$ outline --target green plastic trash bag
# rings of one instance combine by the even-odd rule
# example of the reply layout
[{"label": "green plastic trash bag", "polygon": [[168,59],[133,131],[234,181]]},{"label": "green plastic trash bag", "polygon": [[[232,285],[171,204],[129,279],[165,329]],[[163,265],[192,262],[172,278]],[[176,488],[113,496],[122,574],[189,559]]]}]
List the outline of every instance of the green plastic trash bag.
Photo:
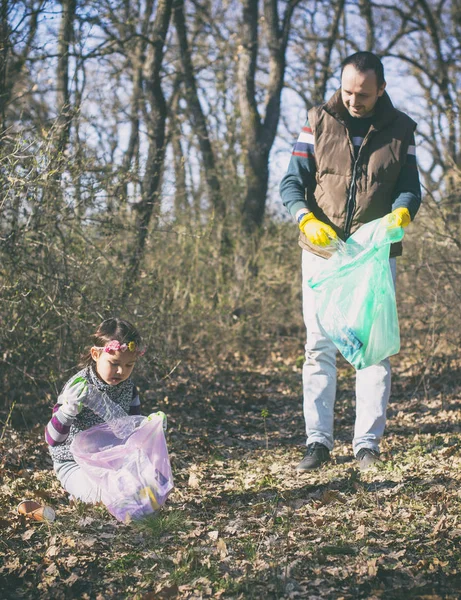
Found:
[{"label": "green plastic trash bag", "polygon": [[358,370],[377,364],[382,360],[400,351],[400,337],[395,292],[389,260],[390,244],[402,240],[404,233],[403,228],[399,227],[388,228],[378,219],[363,226],[345,242],[338,240],[334,242],[336,250],[333,256],[308,280],[308,284],[316,293],[317,313],[321,326],[347,361]]}]

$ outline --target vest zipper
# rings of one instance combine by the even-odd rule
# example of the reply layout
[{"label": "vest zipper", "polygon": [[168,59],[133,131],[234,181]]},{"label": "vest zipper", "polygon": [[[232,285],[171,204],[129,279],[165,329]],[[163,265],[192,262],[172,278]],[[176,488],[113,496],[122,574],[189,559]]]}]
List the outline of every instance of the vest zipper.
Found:
[{"label": "vest zipper", "polygon": [[[353,214],[355,209],[355,204],[357,176],[357,170],[362,151],[363,148],[368,141],[372,129],[370,129],[367,134],[363,140],[358,152],[357,157],[354,161],[352,176],[351,186],[349,192],[347,204],[346,220],[345,227],[345,239],[347,240],[350,235],[350,231],[351,227]],[[354,152],[354,149],[353,143],[350,139],[349,134],[348,135],[349,139],[352,145],[352,148]]]},{"label": "vest zipper", "polygon": [[349,191],[349,195],[347,203],[347,207],[345,229],[345,239],[347,240],[350,235],[350,231],[353,214],[355,207],[355,199],[356,177],[356,173],[359,155],[360,155],[360,149],[358,155],[354,163],[352,177],[351,186]]}]

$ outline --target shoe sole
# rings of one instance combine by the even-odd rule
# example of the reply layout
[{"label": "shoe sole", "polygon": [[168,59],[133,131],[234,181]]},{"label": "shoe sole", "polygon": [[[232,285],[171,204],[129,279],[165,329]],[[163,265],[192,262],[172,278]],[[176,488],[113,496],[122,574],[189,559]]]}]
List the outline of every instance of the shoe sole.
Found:
[{"label": "shoe sole", "polygon": [[377,459],[362,465],[360,461],[357,461],[360,470],[363,471],[368,471],[368,469],[372,469],[374,467],[382,467],[384,463],[385,462],[378,458]]},{"label": "shoe sole", "polygon": [[314,465],[313,465],[309,467],[304,467],[300,468],[299,466],[295,467],[295,470],[300,473],[305,472],[316,470],[323,466],[324,465],[330,462],[330,460],[326,460]]},{"label": "shoe sole", "polygon": [[361,465],[359,462],[358,464],[360,471],[365,471],[369,470],[373,468],[380,467],[383,465],[383,461],[379,460],[375,461],[366,465]]}]

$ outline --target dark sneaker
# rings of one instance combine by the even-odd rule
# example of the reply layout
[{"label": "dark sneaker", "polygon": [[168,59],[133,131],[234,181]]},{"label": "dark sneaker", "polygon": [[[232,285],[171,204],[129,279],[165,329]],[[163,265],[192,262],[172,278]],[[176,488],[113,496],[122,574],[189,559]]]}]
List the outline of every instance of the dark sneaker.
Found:
[{"label": "dark sneaker", "polygon": [[314,443],[308,445],[306,454],[300,463],[296,466],[296,471],[302,472],[315,469],[319,467],[330,460],[330,452],[328,448],[324,445],[315,441]]},{"label": "dark sneaker", "polygon": [[363,448],[358,451],[356,458],[359,465],[360,470],[366,470],[374,466],[379,466],[382,462],[379,452],[375,450],[368,448]]}]

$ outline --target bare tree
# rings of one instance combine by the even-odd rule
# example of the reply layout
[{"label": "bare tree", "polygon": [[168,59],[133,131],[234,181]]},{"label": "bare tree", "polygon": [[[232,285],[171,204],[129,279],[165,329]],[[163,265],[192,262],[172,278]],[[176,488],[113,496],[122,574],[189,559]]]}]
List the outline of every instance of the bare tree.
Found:
[{"label": "bare tree", "polygon": [[[375,25],[389,19],[393,19],[395,35],[374,37],[387,40],[378,50],[379,55],[395,58],[408,68],[408,76],[417,81],[412,96],[413,110],[421,115],[418,133],[423,140],[430,159],[428,166],[419,163],[424,176],[426,186],[433,191],[443,192],[449,203],[458,205],[456,212],[461,216],[461,206],[457,192],[457,173],[461,165],[461,150],[460,99],[459,90],[461,86],[461,47],[459,41],[461,34],[461,25],[459,17],[459,2],[436,2],[432,0],[416,0],[402,3],[398,6],[390,5],[374,6],[371,2],[367,2],[370,6],[367,13],[376,12]],[[443,190],[440,185],[440,173],[442,173]]]},{"label": "bare tree", "polygon": [[26,63],[32,53],[34,41],[36,37],[39,17],[46,3],[46,0],[34,0],[19,2],[12,0],[1,0],[0,11],[0,113],[2,121],[2,130],[6,129],[6,111],[13,97],[15,87],[22,77]]},{"label": "bare tree", "polygon": [[203,162],[203,167],[212,205],[216,215],[221,220],[225,217],[226,209],[221,193],[220,184],[216,168],[216,161],[209,134],[207,122],[199,99],[193,64],[189,47],[184,9],[184,0],[177,0],[174,12],[174,21],[178,39],[180,56],[182,66],[185,91],[185,98],[187,102],[192,123],[198,142]]},{"label": "bare tree", "polygon": [[[121,195],[122,204],[125,204],[127,200],[127,183],[129,179],[129,175],[135,154],[139,150],[140,126],[140,117],[143,101],[144,63],[148,46],[148,40],[150,21],[153,12],[154,0],[147,0],[144,9],[144,14],[138,17],[141,22],[139,35],[135,35],[135,43],[133,51],[126,53],[127,60],[130,65],[132,74],[132,89],[130,101],[129,114],[130,130],[127,148],[123,157],[121,172],[122,181],[118,190]],[[133,36],[136,32],[135,29],[131,33]]]},{"label": "bare tree", "polygon": [[286,54],[292,15],[299,0],[288,0],[281,24],[279,20],[277,0],[264,0],[264,19],[268,50],[269,73],[264,104],[265,116],[261,119],[256,88],[256,77],[258,53],[258,23],[261,17],[259,13],[258,0],[243,0],[243,13],[240,38],[238,73],[238,85],[240,109],[242,122],[242,132],[246,189],[242,210],[243,225],[248,232],[253,232],[261,226],[264,217],[269,173],[268,160],[276,133],[280,115],[281,94],[284,80],[286,61]]},{"label": "bare tree", "polygon": [[190,208],[188,204],[188,196],[186,174],[186,162],[183,150],[180,109],[180,89],[179,82],[177,81],[171,98],[169,128],[169,139],[172,145],[175,183],[174,213],[176,220],[182,214],[190,214]]},{"label": "bare tree", "polygon": [[145,114],[148,142],[148,146],[145,171],[142,182],[141,200],[133,206],[136,212],[136,238],[132,249],[124,285],[124,295],[128,298],[133,282],[137,276],[144,251],[150,223],[155,208],[159,209],[160,203],[159,195],[165,152],[165,132],[167,113],[167,108],[161,82],[161,70],[163,62],[165,42],[169,26],[172,9],[173,0],[158,0],[155,18],[148,35],[150,47],[144,75],[145,95],[147,103]]},{"label": "bare tree", "polygon": [[72,118],[72,110],[70,98],[69,81],[69,60],[70,48],[73,36],[73,23],[77,4],[76,0],[61,0],[62,10],[61,21],[58,36],[58,56],[56,80],[56,93],[58,118],[56,123],[58,140],[57,149],[58,153],[63,152],[67,145],[69,137]]}]

